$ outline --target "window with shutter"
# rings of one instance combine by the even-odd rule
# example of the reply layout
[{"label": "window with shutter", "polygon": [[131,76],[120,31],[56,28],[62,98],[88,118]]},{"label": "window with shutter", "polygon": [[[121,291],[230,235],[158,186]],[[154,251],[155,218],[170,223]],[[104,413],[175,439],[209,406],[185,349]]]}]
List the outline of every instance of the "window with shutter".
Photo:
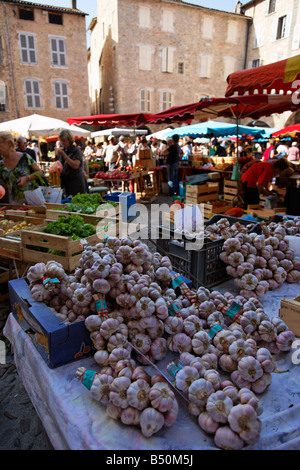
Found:
[{"label": "window with shutter", "polygon": [[164,111],[174,106],[174,92],[170,90],[161,90],[160,95],[161,96],[160,105],[161,111]]},{"label": "window with shutter", "polygon": [[21,60],[22,64],[36,64],[37,62],[36,53],[35,36],[30,34],[24,33],[20,33],[19,36],[19,40],[20,50]]},{"label": "window with shutter", "polygon": [[276,40],[286,37],[287,18],[287,15],[286,15],[284,16],[283,16],[278,19],[277,28],[277,33]]},{"label": "window with shutter", "polygon": [[165,73],[173,73],[174,71],[174,49],[172,48],[167,47],[162,49],[162,72]]},{"label": "window with shutter", "polygon": [[213,39],[213,19],[209,17],[204,17],[202,21],[202,38],[210,40]]},{"label": "window with shutter", "polygon": [[150,17],[151,11],[149,7],[141,6],[139,8],[139,26],[142,28],[150,28]]},{"label": "window with shutter", "polygon": [[41,104],[40,90],[40,86],[38,81],[34,79],[26,79],[24,82],[26,104],[27,109],[28,108],[38,109],[42,107]]},{"label": "window with shutter", "polygon": [[52,66],[59,67],[64,67],[67,65],[66,58],[66,54],[65,39],[61,38],[56,38],[52,37],[50,40]]},{"label": "window with shutter", "polygon": [[168,10],[163,10],[162,15],[162,30],[166,32],[174,32],[174,15],[172,11]]},{"label": "window with shutter", "polygon": [[200,77],[205,78],[211,78],[212,60],[212,56],[203,54],[203,55],[200,56],[200,74],[199,72]]},{"label": "window with shutter", "polygon": [[54,87],[55,107],[58,109],[69,109],[69,97],[68,84],[65,82],[61,81],[58,81],[54,82]]},{"label": "window with shutter", "polygon": [[151,91],[152,90],[144,88],[146,89],[142,89],[140,93],[140,104],[141,112],[145,112],[149,113],[151,110]]},{"label": "window with shutter", "polygon": [[237,27],[237,23],[232,21],[229,21],[228,23],[227,34],[227,38],[226,42],[230,43],[234,43],[233,44],[237,42],[237,34],[238,30]]}]

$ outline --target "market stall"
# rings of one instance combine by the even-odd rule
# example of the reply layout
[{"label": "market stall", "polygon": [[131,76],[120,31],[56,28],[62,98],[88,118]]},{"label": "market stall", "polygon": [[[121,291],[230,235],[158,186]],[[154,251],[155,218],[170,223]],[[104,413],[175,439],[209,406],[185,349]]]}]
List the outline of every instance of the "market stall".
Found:
[{"label": "market stall", "polygon": [[[295,357],[295,339],[293,317],[283,309],[282,299],[295,299],[300,278],[299,261],[291,256],[294,274],[281,280],[273,291],[261,291],[265,281],[257,281],[255,289],[241,290],[235,281],[224,281],[212,289],[201,286],[193,290],[189,280],[178,274],[166,256],[154,254],[143,244],[111,237],[104,245],[86,247],[71,278],[66,280],[64,270],[56,263],[37,264],[29,270],[27,277],[10,283],[12,310],[5,327],[5,334],[14,346],[16,364],[29,395],[41,418],[54,449],[99,450],[213,450],[218,449],[271,450],[296,449],[299,444],[299,399],[298,395],[299,367]],[[250,245],[250,240],[263,248],[272,247],[254,223],[250,230],[247,221],[243,227],[237,223],[228,225],[228,238],[221,240],[221,252],[233,253],[242,239]],[[292,232],[298,231],[298,220],[291,220],[260,227],[272,242],[279,241],[281,250],[288,250],[285,238]],[[93,289],[84,291],[83,276],[91,276],[95,270],[104,274],[92,281]],[[46,276],[49,286],[54,275],[59,281],[56,292],[42,284]],[[66,296],[71,313],[63,310],[59,291]],[[93,294],[99,301],[82,319],[83,309],[90,309]],[[206,230],[213,233],[215,224],[206,224]],[[145,266],[137,273],[138,266]],[[203,262],[197,267],[203,269]],[[29,326],[32,334],[27,333]]]}]

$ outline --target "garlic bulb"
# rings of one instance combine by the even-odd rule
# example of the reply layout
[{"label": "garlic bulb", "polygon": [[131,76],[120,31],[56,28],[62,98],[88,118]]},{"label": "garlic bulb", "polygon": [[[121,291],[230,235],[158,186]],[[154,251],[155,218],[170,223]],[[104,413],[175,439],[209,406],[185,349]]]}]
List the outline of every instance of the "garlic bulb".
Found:
[{"label": "garlic bulb", "polygon": [[127,393],[129,387],[131,383],[130,379],[126,377],[118,377],[113,380],[113,381],[110,386],[111,387],[109,396],[111,401],[114,405],[123,409],[128,407],[129,405]]},{"label": "garlic bulb", "polygon": [[136,425],[136,426],[140,424],[140,420],[141,412],[135,408],[129,406],[125,409],[122,409],[120,417],[121,422],[126,425]]},{"label": "garlic bulb", "polygon": [[247,404],[251,405],[254,409],[259,417],[260,413],[261,415],[263,410],[259,400],[254,393],[250,390],[246,388],[243,388],[239,390],[238,395],[239,400],[242,405]]},{"label": "garlic bulb", "polygon": [[215,434],[220,425],[215,421],[213,419],[206,411],[200,414],[198,419],[198,423],[201,429],[203,429],[206,433],[211,434]]},{"label": "garlic bulb", "polygon": [[173,317],[168,317],[165,322],[165,330],[168,334],[173,335],[174,335],[177,333],[181,333],[183,330],[183,320],[181,317],[177,317],[175,316]]},{"label": "garlic bulb", "polygon": [[153,408],[148,408],[144,409],[140,417],[140,423],[142,434],[146,437],[150,437],[155,433],[156,433],[161,430],[164,425],[165,420],[163,414]]},{"label": "garlic bulb", "polygon": [[240,324],[245,332],[247,334],[251,333],[257,329],[260,322],[259,318],[255,311],[251,310],[249,311],[245,311],[239,320],[240,320]]},{"label": "garlic bulb", "polygon": [[94,379],[90,390],[92,398],[94,399],[104,404],[108,404],[110,400],[110,396],[111,384],[114,380],[112,376],[104,374],[97,374]]},{"label": "garlic bulb", "polygon": [[207,402],[206,406],[206,410],[209,415],[216,422],[225,424],[228,420],[228,416],[233,406],[233,403],[230,397],[227,396],[224,392],[219,390],[209,396]]},{"label": "garlic bulb", "polygon": [[278,335],[276,339],[276,345],[280,351],[284,351],[287,352],[291,350],[293,343],[295,340],[295,335],[292,331],[288,330],[287,330],[285,331],[284,331],[279,334]]},{"label": "garlic bulb", "polygon": [[177,373],[175,379],[176,387],[183,392],[187,392],[190,386],[193,382],[199,378],[199,374],[197,369],[193,367],[189,366],[186,366],[178,372]]},{"label": "garlic bulb", "polygon": [[246,356],[241,359],[238,364],[238,370],[240,373],[242,378],[247,381],[250,382],[254,382],[260,378],[261,378],[263,374],[263,370],[261,365],[259,361],[253,357],[251,356]]},{"label": "garlic bulb", "polygon": [[243,357],[248,356],[256,356],[256,344],[253,340],[248,340],[238,339],[230,345],[229,349],[229,353],[233,360],[237,362],[239,362]]},{"label": "garlic bulb", "polygon": [[176,352],[182,353],[185,352],[191,352],[192,350],[192,341],[190,337],[184,333],[178,333],[173,336],[173,341],[175,348]]},{"label": "garlic bulb", "polygon": [[188,389],[188,396],[190,401],[199,407],[206,406],[207,401],[209,396],[213,393],[215,392],[214,388],[211,382],[207,381],[203,377],[192,382]]},{"label": "garlic bulb", "polygon": [[207,380],[212,383],[213,386],[215,391],[219,390],[221,387],[221,381],[219,373],[215,370],[214,369],[210,370],[206,370],[203,375],[203,377],[206,381]]},{"label": "garlic bulb", "polygon": [[152,407],[163,413],[168,411],[172,408],[175,397],[174,392],[170,388],[168,384],[163,382],[158,382],[151,387],[149,394],[149,398],[151,402]]},{"label": "garlic bulb", "polygon": [[195,354],[200,355],[200,356],[206,353],[211,345],[211,339],[209,335],[204,331],[198,331],[194,336],[192,340],[192,347]]},{"label": "garlic bulb", "polygon": [[223,426],[219,428],[218,428],[216,432],[214,437],[214,441],[217,447],[224,450],[240,450],[243,448],[244,444],[243,440],[239,437],[239,435],[232,430],[229,426]]},{"label": "garlic bulb", "polygon": [[179,405],[176,399],[173,402],[171,407],[170,410],[169,410],[163,414],[164,416],[165,421],[164,425],[167,427],[169,427],[173,425],[176,421],[178,416],[179,410]]},{"label": "garlic bulb", "polygon": [[270,386],[272,382],[272,378],[271,374],[267,373],[264,373],[263,376],[253,383],[251,385],[251,389],[252,389],[254,393],[261,394],[267,391],[267,390]]},{"label": "garlic bulb", "polygon": [[128,404],[132,407],[137,409],[141,411],[147,407],[149,403],[149,396],[150,386],[146,381],[142,379],[138,379],[130,384],[127,390],[127,394]]},{"label": "garlic bulb", "polygon": [[228,418],[229,423],[232,430],[239,434],[240,438],[244,440],[247,443],[251,442],[253,444],[254,440],[259,438],[261,427],[261,423],[257,416],[256,412],[252,406],[247,404],[244,405],[240,404],[235,406],[231,408]]},{"label": "garlic bulb", "polygon": [[270,342],[276,340],[277,335],[276,330],[273,324],[269,321],[262,321],[259,326],[258,329],[258,331],[262,341]]},{"label": "garlic bulb", "polygon": [[167,352],[167,340],[164,338],[159,337],[161,338],[157,338],[152,342],[150,350],[152,356],[155,361],[159,361],[163,359],[166,356]]}]

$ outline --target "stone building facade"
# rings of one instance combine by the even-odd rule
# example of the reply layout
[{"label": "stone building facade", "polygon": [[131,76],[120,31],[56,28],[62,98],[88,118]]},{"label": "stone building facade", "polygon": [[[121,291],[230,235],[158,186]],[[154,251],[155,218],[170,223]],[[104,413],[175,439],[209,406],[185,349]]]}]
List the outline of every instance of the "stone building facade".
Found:
[{"label": "stone building facade", "polygon": [[72,1],[69,8],[52,7],[26,1],[8,0],[0,0],[0,122],[26,116],[35,113],[65,120],[70,116],[90,114],[90,107],[88,83],[87,52],[85,14],[76,8],[76,1]]},{"label": "stone building facade", "polygon": [[[250,25],[246,60],[247,68],[251,68],[269,64],[292,57],[296,55],[300,54],[300,4],[299,0],[252,0],[243,5],[243,10],[245,14],[253,19]],[[288,112],[278,115],[275,114],[268,118],[262,120],[272,127],[282,128],[286,125],[292,124],[300,121],[300,113],[293,113]]]},{"label": "stone building facade", "polygon": [[234,71],[244,68],[248,18],[246,15],[226,12],[202,7],[177,0],[99,0],[97,16],[90,25],[91,35],[91,42],[89,60],[89,82],[92,113],[118,114],[142,112],[160,112],[170,107],[194,102],[205,96],[224,96],[227,76]]}]

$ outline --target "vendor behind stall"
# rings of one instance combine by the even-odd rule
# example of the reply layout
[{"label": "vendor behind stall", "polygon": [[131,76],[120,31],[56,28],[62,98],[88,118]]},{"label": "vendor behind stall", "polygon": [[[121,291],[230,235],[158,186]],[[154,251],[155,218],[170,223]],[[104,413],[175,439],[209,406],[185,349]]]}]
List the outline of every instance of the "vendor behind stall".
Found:
[{"label": "vendor behind stall", "polygon": [[62,147],[56,150],[56,154],[63,165],[63,171],[61,175],[61,186],[67,196],[74,196],[78,194],[83,194],[89,192],[86,178],[83,169],[83,156],[80,148],[75,145],[73,136],[70,131],[65,129],[60,132],[59,136],[60,142]]},{"label": "vendor behind stall", "polygon": [[248,205],[258,205],[260,201],[260,194],[268,196],[272,194],[267,188],[268,184],[272,181],[272,179],[279,176],[281,172],[289,168],[289,164],[286,159],[282,158],[273,162],[258,162],[254,164],[242,175],[241,180],[244,190],[245,195],[244,198],[245,203],[244,208],[247,209]]},{"label": "vendor behind stall", "polygon": [[32,157],[25,152],[20,152],[15,149],[15,144],[13,136],[9,133],[5,132],[0,132],[0,153],[1,157],[0,166],[0,183],[6,190],[6,195],[2,202],[25,202],[24,192],[34,190],[43,182],[42,178],[43,172]]}]

